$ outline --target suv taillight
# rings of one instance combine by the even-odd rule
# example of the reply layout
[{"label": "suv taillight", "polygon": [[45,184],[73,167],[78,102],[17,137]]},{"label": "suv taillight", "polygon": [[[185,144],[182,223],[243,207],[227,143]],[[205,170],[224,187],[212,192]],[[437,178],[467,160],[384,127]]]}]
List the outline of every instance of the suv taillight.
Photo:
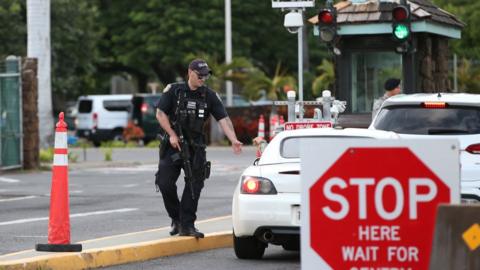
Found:
[{"label": "suv taillight", "polygon": [[97,113],[93,113],[92,115],[93,125],[93,129],[96,129],[98,125],[98,115]]},{"label": "suv taillight", "polygon": [[141,107],[141,111],[142,113],[146,113],[148,110],[148,104],[146,103],[142,103]]},{"label": "suv taillight", "polygon": [[469,145],[465,150],[470,153],[473,154],[480,154],[480,144],[471,144],[473,145]]}]

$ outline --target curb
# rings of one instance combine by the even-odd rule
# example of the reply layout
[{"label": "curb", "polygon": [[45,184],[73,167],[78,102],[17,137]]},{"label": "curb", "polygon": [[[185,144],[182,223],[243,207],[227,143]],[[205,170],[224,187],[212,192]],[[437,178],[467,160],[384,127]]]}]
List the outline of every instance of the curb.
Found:
[{"label": "curb", "polygon": [[233,243],[231,230],[206,234],[204,239],[198,239],[191,237],[174,237],[152,241],[138,243],[125,245],[113,246],[108,248],[92,249],[74,253],[58,253],[26,259],[0,262],[0,270],[13,270],[22,269],[31,270],[46,269],[79,270],[96,268],[149,260],[169,256],[220,248],[231,247]]}]

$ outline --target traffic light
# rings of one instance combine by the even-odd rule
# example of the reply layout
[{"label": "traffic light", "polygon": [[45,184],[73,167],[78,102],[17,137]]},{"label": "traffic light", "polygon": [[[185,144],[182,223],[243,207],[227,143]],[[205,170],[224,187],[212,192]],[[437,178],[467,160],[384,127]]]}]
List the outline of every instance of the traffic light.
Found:
[{"label": "traffic light", "polygon": [[405,4],[400,4],[393,8],[392,13],[392,34],[394,39],[400,42],[408,41],[411,35],[411,29],[410,25],[411,21],[410,16],[410,10],[409,5]]},{"label": "traffic light", "polygon": [[329,43],[333,41],[335,38],[337,33],[336,24],[336,8],[330,5],[329,7],[320,10],[318,14],[318,20],[320,36],[321,41]]}]

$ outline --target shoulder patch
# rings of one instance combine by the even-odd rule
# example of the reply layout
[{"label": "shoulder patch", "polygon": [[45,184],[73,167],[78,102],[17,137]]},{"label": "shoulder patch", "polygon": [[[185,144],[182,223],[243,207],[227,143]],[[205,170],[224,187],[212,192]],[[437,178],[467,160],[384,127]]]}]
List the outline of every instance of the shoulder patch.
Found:
[{"label": "shoulder patch", "polygon": [[169,84],[163,89],[163,93],[164,93],[168,92],[171,88],[171,84]]}]

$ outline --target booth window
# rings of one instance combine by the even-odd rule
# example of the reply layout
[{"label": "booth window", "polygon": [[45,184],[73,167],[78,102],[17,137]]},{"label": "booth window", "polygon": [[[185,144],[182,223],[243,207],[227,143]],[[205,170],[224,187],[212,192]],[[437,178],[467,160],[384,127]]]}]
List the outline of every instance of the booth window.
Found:
[{"label": "booth window", "polygon": [[371,112],[374,100],[384,95],[384,84],[385,80],[391,77],[402,78],[402,62],[401,55],[394,52],[358,52],[356,53],[352,53],[352,67],[351,106],[353,113],[366,113]]}]

